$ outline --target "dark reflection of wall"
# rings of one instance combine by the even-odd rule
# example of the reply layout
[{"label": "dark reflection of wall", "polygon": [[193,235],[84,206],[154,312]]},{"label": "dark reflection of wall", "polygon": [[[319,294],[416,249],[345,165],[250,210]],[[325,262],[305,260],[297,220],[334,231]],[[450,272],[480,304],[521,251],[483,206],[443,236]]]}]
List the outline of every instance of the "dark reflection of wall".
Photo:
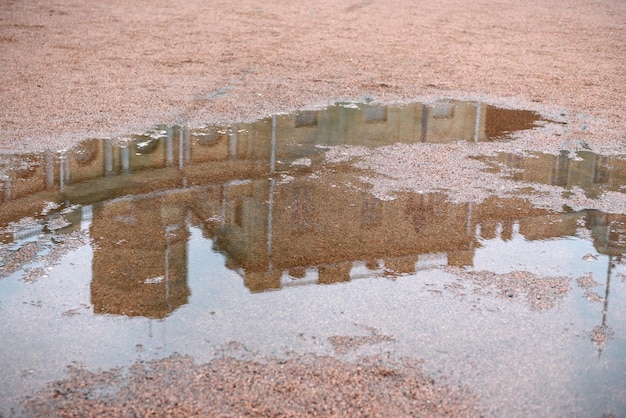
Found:
[{"label": "dark reflection of wall", "polygon": [[[93,299],[97,311],[160,317],[186,301],[184,229],[178,228],[189,211],[204,223],[206,236],[215,239],[216,247],[226,252],[228,267],[242,271],[247,286],[253,291],[280,287],[283,271],[293,278],[309,267],[315,267],[321,283],[348,280],[350,262],[362,260],[373,266],[382,258],[387,268],[397,272],[411,272],[420,254],[443,253],[449,265],[471,265],[478,238],[511,237],[515,222],[524,236],[531,239],[570,235],[575,231],[577,215],[553,214],[532,209],[525,201],[492,199],[477,205],[468,204],[452,205],[440,194],[402,195],[393,201],[383,202],[364,192],[347,190],[300,176],[287,184],[271,180],[274,169],[296,176],[314,170],[321,145],[385,145],[400,142],[447,142],[460,139],[475,141],[490,140],[512,130],[531,128],[539,116],[531,112],[497,109],[483,104],[446,101],[426,105],[414,104],[398,107],[347,104],[289,115],[280,115],[251,123],[197,129],[167,128],[157,138],[138,136],[119,146],[107,140],[91,140],[67,152],[6,158],[0,221],[18,220],[26,209],[51,200],[94,205],[91,234],[95,241]],[[503,153],[490,161],[514,169],[514,178],[570,187],[578,185],[594,196],[602,190],[619,190],[626,182],[626,164],[619,158],[580,153],[581,161],[571,160],[566,153],[556,156],[541,154],[529,158]],[[600,252],[603,245],[614,252],[621,252],[619,227],[622,217],[604,218],[596,213],[588,223]],[[169,200],[165,191],[203,184],[204,189],[184,192],[194,197]],[[159,198],[110,200],[117,196],[158,192]],[[312,160],[312,167],[291,167],[293,161],[306,157]],[[169,285],[144,281],[164,276],[167,266]],[[339,174],[332,181],[337,184],[345,182]]]},{"label": "dark reflection of wall", "polygon": [[[453,204],[442,194],[404,194],[391,201],[381,201],[367,193],[331,185],[344,183],[349,180],[338,174],[322,181],[300,177],[286,183],[277,184],[267,180],[237,184],[226,188],[224,205],[227,213],[223,228],[214,229],[217,247],[226,254],[228,267],[241,271],[247,286],[252,292],[280,288],[283,274],[294,280],[303,277],[306,269],[317,269],[318,283],[331,283],[349,280],[353,261],[384,260],[386,271],[396,273],[413,273],[422,254],[444,253],[447,265],[472,266],[474,253],[483,240],[499,237],[504,240],[512,239],[515,227],[528,240],[538,240],[577,235],[581,217],[587,219],[585,225],[592,231],[599,253],[624,254],[626,216],[601,214],[591,211],[572,213],[557,213],[535,208],[525,199],[504,199],[492,197],[479,204]],[[377,261],[368,264],[375,269]]]},{"label": "dark reflection of wall", "polygon": [[65,176],[64,183],[69,184],[75,182],[80,182],[104,176],[105,174],[105,160],[106,162],[105,147],[106,141],[102,140],[91,140],[83,142],[68,152],[62,155],[57,168],[57,178],[61,177],[60,166],[64,164],[63,171],[63,175]]},{"label": "dark reflection of wall", "polygon": [[280,288],[283,274],[295,279],[303,276],[305,269],[313,267],[317,269],[319,284],[350,280],[352,261],[383,260],[387,271],[398,273],[412,273],[421,254],[444,253],[447,265],[466,266],[472,265],[474,252],[482,240],[493,238],[511,239],[515,224],[528,239],[541,239],[575,235],[580,214],[558,214],[535,208],[526,200],[491,198],[479,204],[452,204],[441,194],[405,194],[392,201],[381,201],[364,192],[331,185],[343,183],[348,180],[337,174],[331,180],[319,181],[301,177],[287,183],[277,184],[267,181],[257,181],[228,187],[225,194],[226,219],[222,228],[214,229],[217,248],[226,254],[228,267],[242,271],[246,286],[253,291]]},{"label": "dark reflection of wall", "polygon": [[586,220],[587,226],[593,233],[594,245],[600,253],[620,257],[626,254],[626,215],[614,214],[608,214],[593,210],[587,212]]},{"label": "dark reflection of wall", "polygon": [[190,293],[187,283],[186,263],[187,259],[186,248],[188,236],[185,224],[185,203],[167,196],[158,198],[130,199],[119,200],[96,206],[93,212],[93,219],[90,231],[94,246],[93,262],[92,266],[91,299],[95,313],[115,314],[161,318],[187,302]]},{"label": "dark reflection of wall", "polygon": [[485,105],[485,137],[492,140],[504,137],[508,134],[518,131],[534,128],[539,120],[539,114],[533,111],[510,109],[500,108],[493,106]]},{"label": "dark reflection of wall", "polygon": [[584,190],[586,195],[591,198],[596,198],[606,191],[622,191],[626,181],[626,159],[616,156],[603,156],[587,151],[578,152],[575,159],[571,158],[569,152],[564,151],[557,155],[534,153],[528,156],[503,153],[495,157],[484,157],[483,160],[492,164],[497,164],[512,170],[511,177],[516,180],[546,184],[567,188],[579,187]]},{"label": "dark reflection of wall", "polygon": [[54,157],[52,153],[46,153],[44,154],[25,154],[18,157],[14,156],[8,156],[6,160],[2,161],[3,169],[5,173],[0,184],[2,195],[0,195],[0,201],[7,201],[37,193],[52,187],[54,179],[53,166],[54,168]]},{"label": "dark reflection of wall", "polygon": [[[52,189],[59,189],[70,198],[81,189],[81,184],[104,178],[119,177],[125,180],[109,179],[116,188],[128,187],[135,175],[146,171],[172,178],[185,177],[188,182],[197,184],[210,178],[215,181],[226,181],[238,178],[256,178],[267,176],[271,164],[288,164],[296,159],[320,153],[319,145],[355,145],[376,146],[396,143],[433,142],[448,142],[458,140],[480,141],[492,139],[492,132],[500,133],[529,128],[538,115],[531,112],[499,109],[479,103],[448,100],[427,105],[413,104],[398,106],[360,105],[350,104],[333,106],[322,110],[301,112],[291,115],[280,115],[250,123],[192,129],[172,127],[147,135],[135,135],[123,141],[96,139],[83,142],[72,150],[55,153],[9,156],[0,161],[0,167],[6,175],[0,186],[2,190],[2,200],[6,202]],[[95,199],[103,196],[96,193]],[[94,189],[87,185],[84,189]]]},{"label": "dark reflection of wall", "polygon": [[9,155],[0,157],[0,225],[5,225],[10,222],[17,221],[23,217],[32,215],[41,211],[46,202],[53,201],[58,198],[58,193],[54,192],[55,166],[55,157],[53,153],[48,152],[40,154],[33,153],[18,155]]},{"label": "dark reflection of wall", "polygon": [[[593,211],[574,213],[557,213],[535,208],[526,200],[490,198],[479,204],[455,204],[448,202],[443,194],[405,194],[392,201],[380,201],[365,193],[333,187],[327,182],[312,182],[301,178],[287,184],[275,186],[272,199],[273,203],[271,233],[267,233],[270,209],[267,205],[235,230],[227,226],[218,232],[220,248],[226,251],[231,268],[241,268],[247,286],[252,292],[280,288],[283,274],[296,279],[303,276],[304,269],[317,268],[318,283],[332,283],[349,280],[353,261],[368,261],[370,268],[376,269],[377,262],[371,260],[383,260],[386,272],[394,274],[414,273],[421,256],[436,253],[443,254],[447,265],[472,266],[475,249],[480,247],[481,241],[498,237],[504,240],[512,239],[515,227],[527,240],[539,240],[576,235],[581,216],[587,218],[587,227],[593,232],[594,242],[600,253],[621,256],[626,250],[626,215],[608,215]],[[254,234],[257,229],[256,242],[246,243],[253,253],[231,251],[231,240],[239,243]],[[258,198],[267,200],[260,187]],[[335,178],[330,183],[341,183],[341,178]]]}]

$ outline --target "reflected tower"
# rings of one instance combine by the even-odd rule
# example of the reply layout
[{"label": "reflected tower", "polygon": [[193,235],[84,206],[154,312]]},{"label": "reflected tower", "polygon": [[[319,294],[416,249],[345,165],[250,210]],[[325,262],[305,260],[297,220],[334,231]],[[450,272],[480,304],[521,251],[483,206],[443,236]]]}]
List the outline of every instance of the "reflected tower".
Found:
[{"label": "reflected tower", "polygon": [[188,232],[185,221],[185,206],[174,203],[174,198],[166,195],[154,198],[125,198],[112,201],[94,207],[94,214],[90,232],[94,242],[93,277],[91,285],[91,301],[95,313],[162,318],[187,302],[190,294],[186,273]]}]

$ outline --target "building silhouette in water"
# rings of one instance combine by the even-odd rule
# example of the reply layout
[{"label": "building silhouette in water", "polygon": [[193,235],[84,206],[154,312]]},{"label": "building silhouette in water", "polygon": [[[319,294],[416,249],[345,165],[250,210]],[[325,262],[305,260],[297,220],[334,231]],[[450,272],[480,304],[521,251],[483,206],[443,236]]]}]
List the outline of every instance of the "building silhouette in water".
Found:
[{"label": "building silhouette in water", "polygon": [[[239,272],[250,291],[262,291],[312,279],[319,284],[348,281],[363,269],[403,275],[433,265],[471,266],[480,241],[497,236],[508,240],[516,230],[529,240],[575,235],[583,217],[599,252],[621,258],[626,251],[626,216],[593,211],[556,213],[535,208],[526,200],[491,198],[479,203],[452,204],[441,193],[401,194],[394,201],[382,201],[350,185],[359,181],[354,169],[341,163],[326,163],[323,158],[325,147],[336,145],[378,146],[397,143],[498,140],[508,133],[534,126],[540,118],[534,113],[505,110],[474,103],[444,102],[431,105],[416,104],[398,107],[345,104],[322,110],[275,116],[254,123],[196,129],[167,127],[122,141],[90,140],[67,152],[6,158],[0,222],[6,223],[37,212],[48,201],[91,206],[89,233],[94,245],[91,296],[95,312],[161,318],[187,302],[190,293],[187,283],[187,244],[190,224],[202,228],[206,237],[212,239],[216,250],[225,253],[227,266]],[[576,161],[565,155],[539,155],[529,158],[501,153],[485,163],[511,168],[516,180],[583,188],[591,198],[606,190],[617,190],[625,184],[626,164],[623,159],[581,153]],[[78,228],[79,218],[67,230]]]}]

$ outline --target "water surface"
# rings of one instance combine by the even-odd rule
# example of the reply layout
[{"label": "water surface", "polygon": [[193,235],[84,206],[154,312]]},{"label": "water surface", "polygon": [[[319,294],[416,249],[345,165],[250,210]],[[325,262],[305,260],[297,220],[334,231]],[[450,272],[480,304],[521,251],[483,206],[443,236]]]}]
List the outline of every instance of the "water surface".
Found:
[{"label": "water surface", "polygon": [[[67,151],[2,157],[2,202],[0,206],[0,334],[2,342],[0,397],[7,413],[21,398],[62,377],[68,365],[81,364],[92,370],[128,366],[138,359],[159,359],[178,352],[206,362],[237,341],[236,356],[317,354],[352,359],[371,354],[423,358],[428,371],[475,390],[491,414],[589,415],[626,414],[626,215],[589,209],[555,211],[536,207],[524,198],[491,197],[479,203],[451,203],[444,192],[400,193],[395,200],[377,200],[359,179],[363,172],[346,163],[327,162],[323,154],[334,145],[379,147],[399,142],[414,144],[511,140],[519,130],[538,129],[547,122],[532,111],[502,109],[480,103],[442,102],[391,107],[344,103],[322,110],[275,116],[252,123],[198,128],[164,126],[123,140],[93,139]],[[486,168],[525,184],[549,184],[567,191],[580,186],[591,199],[607,192],[625,193],[625,158],[587,153],[553,155],[529,153],[524,156],[503,153],[479,158]],[[372,343],[344,350],[333,344],[337,336],[366,336],[387,336]]]}]

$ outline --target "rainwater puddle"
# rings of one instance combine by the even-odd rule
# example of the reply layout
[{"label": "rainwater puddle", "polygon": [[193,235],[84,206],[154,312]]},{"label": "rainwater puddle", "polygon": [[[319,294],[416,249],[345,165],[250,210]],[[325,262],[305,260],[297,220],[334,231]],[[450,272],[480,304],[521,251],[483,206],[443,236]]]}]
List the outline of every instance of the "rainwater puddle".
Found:
[{"label": "rainwater puddle", "polygon": [[[2,201],[0,208],[0,334],[2,342],[0,401],[6,412],[48,382],[63,378],[68,366],[79,364],[95,371],[127,366],[138,360],[161,359],[177,352],[204,362],[225,354],[243,358],[258,356],[331,355],[350,361],[365,355],[423,358],[428,371],[474,390],[490,415],[579,415],[626,414],[626,215],[589,209],[557,211],[538,208],[523,198],[490,197],[479,203],[451,203],[443,192],[401,193],[393,200],[377,200],[359,179],[363,172],[347,163],[326,161],[324,154],[333,145],[377,147],[395,143],[508,140],[517,131],[541,127],[544,122],[535,112],[502,109],[482,104],[447,101],[430,105],[415,104],[399,107],[341,104],[324,110],[278,115],[252,123],[191,129],[165,126],[124,141],[101,139],[87,141],[68,151],[2,157]],[[500,154],[480,158],[486,168],[525,184],[539,183],[562,187],[564,193],[578,186],[592,199],[606,192],[624,193],[626,166],[624,159],[583,152],[576,155]]]},{"label": "rainwater puddle", "polygon": [[501,153],[494,157],[481,157],[477,159],[486,163],[496,171],[507,173],[507,178],[530,183],[537,183],[562,187],[566,196],[574,188],[580,188],[588,198],[596,199],[607,191],[626,193],[626,161],[623,157],[613,156],[604,156],[588,151],[581,151],[575,154],[563,150],[559,155],[554,155],[539,153],[530,153],[526,155],[507,153]]}]

